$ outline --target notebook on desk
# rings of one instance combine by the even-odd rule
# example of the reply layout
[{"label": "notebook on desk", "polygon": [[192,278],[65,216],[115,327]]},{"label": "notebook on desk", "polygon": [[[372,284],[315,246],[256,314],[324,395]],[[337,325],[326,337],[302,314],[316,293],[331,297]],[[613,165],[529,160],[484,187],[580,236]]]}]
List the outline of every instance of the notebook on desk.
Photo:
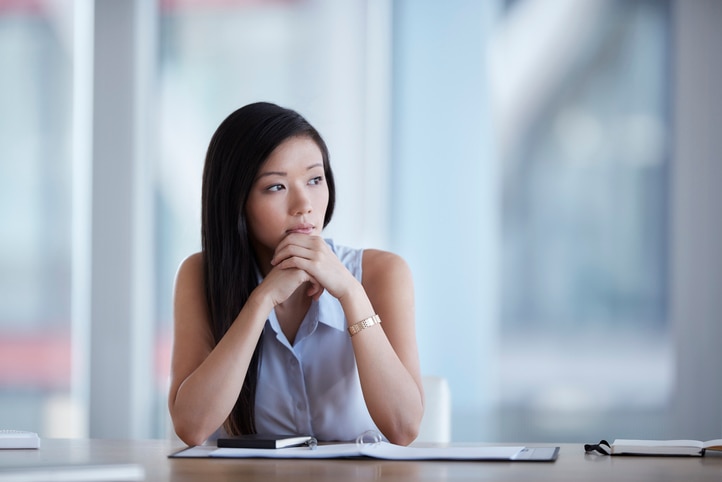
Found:
[{"label": "notebook on desk", "polygon": [[0,449],[38,449],[40,445],[40,440],[37,433],[28,431],[1,429],[0,432]]},{"label": "notebook on desk", "polygon": [[294,447],[279,449],[262,449],[220,448],[212,446],[201,446],[187,448],[168,456],[172,458],[229,458],[320,459],[359,458],[364,457],[388,460],[406,461],[418,460],[471,461],[545,462],[554,462],[558,456],[559,447],[546,447],[530,448],[522,446],[478,446],[466,445],[439,447],[410,447],[396,445],[385,442],[364,444],[349,443],[318,445],[315,449],[308,447]]}]

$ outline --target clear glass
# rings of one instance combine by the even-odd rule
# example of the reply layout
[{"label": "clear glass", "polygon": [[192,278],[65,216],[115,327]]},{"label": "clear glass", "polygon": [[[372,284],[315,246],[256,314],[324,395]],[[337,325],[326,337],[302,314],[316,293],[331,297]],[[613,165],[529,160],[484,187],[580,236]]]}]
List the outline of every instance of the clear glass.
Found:
[{"label": "clear glass", "polygon": [[66,437],[76,435],[74,426],[69,425],[71,360],[71,199],[72,95],[72,2],[4,2],[0,7],[0,183],[0,217],[3,225],[0,240],[0,384],[0,428],[35,431],[46,437]]},{"label": "clear glass", "polygon": [[[651,438],[665,428],[661,421],[674,383],[666,300],[669,143],[669,1],[632,0],[623,2],[589,2],[604,9],[566,24],[556,48],[548,49],[541,69],[524,79],[523,93],[537,90],[541,79],[552,78],[527,122],[503,153],[503,188],[501,284],[500,439],[515,441],[592,440],[626,426],[635,427],[635,436]],[[363,115],[369,98],[366,49],[375,36],[364,22],[369,2],[321,0],[301,2],[159,2],[158,114],[160,141],[156,166],[156,341],[157,437],[170,435],[166,402],[170,353],[173,277],[181,259],[200,248],[200,184],[205,148],[215,127],[233,108],[262,98],[291,106],[306,114],[323,132],[335,158],[340,193],[352,193],[337,206],[353,214],[333,220],[357,225],[365,206],[352,204],[358,190],[355,166],[371,162],[362,155],[370,132],[380,127]],[[0,5],[0,213],[3,222],[0,249],[0,427],[39,431],[43,437],[75,437],[78,427],[70,425],[71,321],[71,252],[72,0],[49,2],[6,2]],[[544,5],[547,14],[565,2],[536,2],[507,0],[503,23],[529,4]],[[525,50],[531,50],[543,34],[545,16],[535,16],[536,28],[527,29]],[[542,76],[559,67],[556,61],[564,47],[574,46],[573,60],[560,75]],[[588,28],[584,36],[573,25]]]},{"label": "clear glass", "polygon": [[[600,12],[579,19],[585,33],[561,38],[564,43],[548,57],[548,68],[558,67],[557,57],[571,45],[575,46],[562,76],[540,74],[539,78],[553,78],[525,128],[506,151],[503,163],[501,370],[502,435],[507,440],[591,440],[631,426],[640,437],[660,435],[674,380],[667,305],[668,181],[670,150],[670,10],[667,1],[604,2]],[[530,46],[541,40],[531,32],[522,39]],[[506,15],[513,15],[525,2],[515,2]]]}]

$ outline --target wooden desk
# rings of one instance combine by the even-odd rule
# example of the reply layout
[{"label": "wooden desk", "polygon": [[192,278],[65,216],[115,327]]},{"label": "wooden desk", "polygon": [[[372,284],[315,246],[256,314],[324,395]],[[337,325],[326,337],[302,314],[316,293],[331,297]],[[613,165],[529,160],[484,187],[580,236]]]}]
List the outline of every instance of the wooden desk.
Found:
[{"label": "wooden desk", "polygon": [[339,481],[346,482],[376,480],[411,481],[419,480],[442,481],[468,480],[483,481],[540,481],[559,482],[570,481],[601,482],[624,481],[685,482],[722,480],[722,456],[713,454],[702,457],[610,457],[584,454],[582,444],[562,444],[558,460],[552,463],[500,462],[406,462],[371,460],[351,460],[167,459],[168,455],[182,448],[178,443],[162,440],[122,441],[112,440],[77,440],[43,439],[39,450],[0,450],[0,469],[22,465],[36,465],[105,463],[109,464],[134,463],[145,467],[147,481],[160,482],[253,480],[264,481],[290,480],[299,481]]}]

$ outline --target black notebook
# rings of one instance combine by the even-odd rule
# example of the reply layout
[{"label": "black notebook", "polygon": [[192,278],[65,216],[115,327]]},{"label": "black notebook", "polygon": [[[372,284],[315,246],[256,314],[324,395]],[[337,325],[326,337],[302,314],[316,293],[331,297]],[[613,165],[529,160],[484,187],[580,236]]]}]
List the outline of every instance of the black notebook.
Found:
[{"label": "black notebook", "polygon": [[269,449],[290,447],[302,445],[316,444],[316,439],[311,436],[255,434],[250,434],[224,438],[219,438],[216,445],[220,448],[258,448]]},{"label": "black notebook", "polygon": [[616,439],[611,445],[605,440],[600,441],[599,444],[586,444],[584,449],[588,452],[598,452],[607,455],[637,455],[698,456],[704,455],[706,450],[715,451],[722,451],[722,439],[718,439],[706,441],[690,440],[647,440],[625,439]]}]

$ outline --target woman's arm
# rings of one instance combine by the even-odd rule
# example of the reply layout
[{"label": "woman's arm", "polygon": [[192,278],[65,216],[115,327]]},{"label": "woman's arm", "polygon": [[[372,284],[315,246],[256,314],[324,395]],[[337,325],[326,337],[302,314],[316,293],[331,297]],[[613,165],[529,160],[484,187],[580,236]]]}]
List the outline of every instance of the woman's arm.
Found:
[{"label": "woman's arm", "polygon": [[292,292],[309,279],[305,272],[298,270],[272,270],[260,285],[254,290],[227,332],[216,345],[210,327],[204,284],[202,253],[188,257],[181,265],[177,273],[174,296],[174,336],[171,366],[171,379],[168,404],[170,413],[176,433],[188,445],[200,445],[223,424],[234,406],[243,384],[251,359],[267,318],[273,307],[287,298]]},{"label": "woman's arm", "polygon": [[234,406],[243,383],[251,358],[265,321],[266,308],[261,304],[248,302],[224,337],[216,347],[210,326],[203,279],[203,256],[199,253],[184,260],[177,273],[174,296],[174,336],[171,367],[171,380],[169,396],[169,409],[176,433],[187,445],[200,445],[223,423]]},{"label": "woman's arm", "polygon": [[402,258],[391,253],[375,250],[365,250],[363,260],[363,292],[342,302],[349,324],[354,323],[377,313],[382,321],[382,325],[376,325],[358,332],[352,339],[362,388],[368,409],[377,426],[391,442],[403,445],[411,443],[417,437],[424,409],[424,401],[415,330],[413,280],[408,266]]}]

